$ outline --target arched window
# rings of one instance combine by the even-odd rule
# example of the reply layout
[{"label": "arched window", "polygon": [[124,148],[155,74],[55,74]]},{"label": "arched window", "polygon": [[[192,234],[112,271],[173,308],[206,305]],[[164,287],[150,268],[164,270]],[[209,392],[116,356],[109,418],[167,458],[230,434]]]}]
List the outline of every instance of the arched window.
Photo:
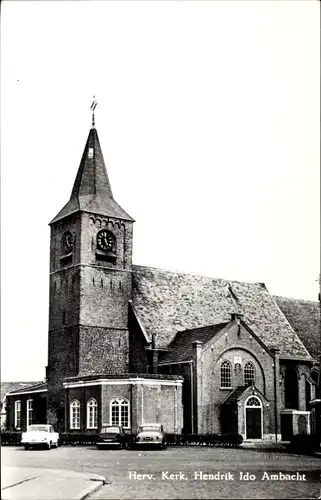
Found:
[{"label": "arched window", "polygon": [[80,429],[80,404],[78,400],[73,400],[70,404],[70,428],[73,429]]},{"label": "arched window", "polygon": [[130,428],[129,417],[129,403],[126,399],[118,398],[120,399],[115,399],[110,402],[110,424],[114,426],[122,426],[125,428]]},{"label": "arched window", "polygon": [[245,405],[247,407],[260,407],[262,406],[261,402],[258,397],[254,396],[252,396],[248,398]]},{"label": "arched window", "polygon": [[311,378],[316,385],[318,381],[318,375],[319,375],[318,371],[314,369],[314,370],[311,371]]},{"label": "arched window", "polygon": [[90,429],[96,429],[98,426],[98,406],[97,401],[93,398],[92,398],[88,400],[87,405],[87,428]]},{"label": "arched window", "polygon": [[255,385],[255,370],[254,366],[252,362],[247,362],[244,367],[244,385],[246,386]]},{"label": "arched window", "polygon": [[221,364],[220,375],[221,381],[220,379],[220,384],[221,388],[231,388],[231,365],[229,361],[223,361]]}]

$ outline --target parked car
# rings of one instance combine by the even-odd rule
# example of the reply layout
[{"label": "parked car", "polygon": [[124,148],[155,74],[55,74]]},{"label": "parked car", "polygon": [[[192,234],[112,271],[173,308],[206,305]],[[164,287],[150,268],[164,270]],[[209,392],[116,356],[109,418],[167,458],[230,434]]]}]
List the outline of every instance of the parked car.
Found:
[{"label": "parked car", "polygon": [[158,447],[162,449],[166,446],[166,436],[163,430],[163,425],[156,423],[152,424],[147,424],[140,426],[135,442],[136,446],[149,446]]},{"label": "parked car", "polygon": [[128,444],[127,437],[122,426],[105,426],[101,428],[99,435],[97,439],[96,445],[98,449],[109,447],[127,448]]},{"label": "parked car", "polygon": [[24,446],[26,450],[32,447],[45,446],[49,451],[51,447],[58,447],[59,443],[59,433],[55,432],[53,426],[48,424],[39,424],[35,425],[30,425],[27,430],[27,431],[22,433],[21,442]]}]

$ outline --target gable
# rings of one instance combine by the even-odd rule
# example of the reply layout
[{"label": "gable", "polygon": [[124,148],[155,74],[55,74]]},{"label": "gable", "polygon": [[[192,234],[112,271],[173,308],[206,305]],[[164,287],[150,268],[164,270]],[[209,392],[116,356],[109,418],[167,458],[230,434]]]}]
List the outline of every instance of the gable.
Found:
[{"label": "gable", "polygon": [[221,323],[221,324],[199,328],[178,333],[173,341],[170,346],[171,350],[162,357],[159,364],[166,363],[181,361],[191,360],[193,356],[193,349],[192,342],[196,340],[203,342],[203,346],[208,342],[219,332],[226,327],[228,323]]},{"label": "gable", "polygon": [[243,314],[244,321],[264,344],[268,347],[277,347],[280,351],[280,355],[307,359],[311,357],[300,339],[268,291],[263,283],[246,283],[185,274],[140,266],[133,266],[132,280],[132,301],[140,321],[149,337],[155,334],[157,339],[157,347],[164,348],[173,340],[177,332],[206,326],[230,322],[231,314],[237,312]]}]

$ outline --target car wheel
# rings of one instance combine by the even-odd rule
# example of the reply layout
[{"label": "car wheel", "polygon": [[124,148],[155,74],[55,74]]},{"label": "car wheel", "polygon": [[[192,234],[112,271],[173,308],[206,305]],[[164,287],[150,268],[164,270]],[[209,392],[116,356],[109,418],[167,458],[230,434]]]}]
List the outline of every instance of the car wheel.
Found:
[{"label": "car wheel", "polygon": [[30,446],[29,448],[29,444],[25,444],[24,447],[25,450],[29,450]]},{"label": "car wheel", "polygon": [[128,447],[128,443],[127,442],[123,442],[122,447],[122,449],[127,449]]}]

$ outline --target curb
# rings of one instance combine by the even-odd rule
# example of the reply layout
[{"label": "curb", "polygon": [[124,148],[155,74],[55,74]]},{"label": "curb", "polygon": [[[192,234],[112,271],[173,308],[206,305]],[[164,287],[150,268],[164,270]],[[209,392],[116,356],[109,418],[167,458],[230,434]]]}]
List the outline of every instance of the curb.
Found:
[{"label": "curb", "polygon": [[104,482],[102,481],[97,481],[97,483],[92,485],[82,492],[80,496],[76,499],[74,500],[84,500],[89,497],[89,496],[97,491],[103,486]]},{"label": "curb", "polygon": [[33,479],[37,478],[38,476],[39,475],[34,475],[18,481],[14,483],[7,486],[1,488],[1,491],[11,488],[20,484],[22,484]]},{"label": "curb", "polygon": [[102,476],[98,476],[98,475],[95,477],[91,477],[90,480],[94,482],[94,483],[81,493],[81,494],[77,500],[84,500],[97,491],[105,484],[109,484],[109,482]]}]

